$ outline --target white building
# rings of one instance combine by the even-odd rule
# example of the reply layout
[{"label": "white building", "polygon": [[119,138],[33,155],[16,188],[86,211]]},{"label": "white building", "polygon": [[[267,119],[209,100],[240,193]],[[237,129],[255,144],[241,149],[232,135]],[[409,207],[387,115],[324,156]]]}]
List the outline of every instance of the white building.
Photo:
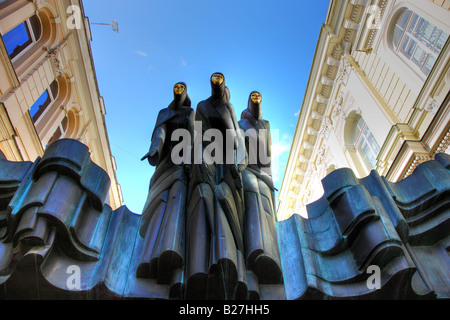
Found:
[{"label": "white building", "polygon": [[326,175],[334,170],[345,167],[351,168],[359,178],[366,177],[373,169],[393,183],[408,176],[419,163],[432,159],[439,152],[449,152],[450,125],[449,104],[450,74],[449,66],[450,0],[331,0],[325,24],[322,26],[308,84],[302,106],[288,163],[279,196],[280,202],[277,215],[279,220],[287,219],[293,214],[307,215],[305,205],[319,199],[323,193],[321,181]]}]

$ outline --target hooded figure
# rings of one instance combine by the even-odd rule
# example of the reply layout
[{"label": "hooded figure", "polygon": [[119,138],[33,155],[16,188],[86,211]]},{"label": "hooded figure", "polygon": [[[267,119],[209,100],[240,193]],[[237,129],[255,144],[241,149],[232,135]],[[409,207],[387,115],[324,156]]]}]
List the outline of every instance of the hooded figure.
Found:
[{"label": "hooded figure", "polygon": [[174,100],[169,104],[168,108],[171,110],[178,110],[182,108],[190,108],[191,106],[191,101],[187,93],[187,87],[186,83],[182,82],[180,82],[174,85]]},{"label": "hooded figure", "polygon": [[241,115],[241,118],[244,118],[252,122],[254,122],[262,119],[263,114],[261,105],[262,103],[262,98],[261,94],[257,91],[252,91],[249,96],[247,109],[244,110]]},{"label": "hooded figure", "polygon": [[248,153],[248,166],[242,174],[244,187],[245,208],[244,235],[246,265],[248,269],[254,272],[260,284],[278,284],[283,283],[280,258],[275,225],[275,198],[271,167],[271,144],[270,125],[268,121],[262,119],[262,111],[261,107],[262,97],[259,92],[253,91],[249,96],[247,109],[242,112],[239,124],[245,134],[246,146]]},{"label": "hooded figure", "polygon": [[[243,193],[241,172],[246,168],[244,139],[240,133],[239,126],[233,107],[229,101],[230,95],[222,73],[214,73],[211,78],[212,96],[199,103],[196,112],[196,121],[201,122],[201,128],[196,128],[197,137],[202,137],[201,142],[202,162],[194,165],[192,169],[192,178],[190,182],[187,229],[187,248],[186,299],[243,299],[247,296],[246,273],[243,256],[244,250],[242,230],[243,224]],[[221,136],[214,139],[209,139],[212,132]],[[223,137],[223,144],[216,142]]]},{"label": "hooded figure", "polygon": [[140,263],[137,272],[138,277],[157,279],[160,284],[172,284],[171,290],[181,290],[182,284],[182,271],[185,261],[184,245],[185,241],[185,214],[188,180],[188,162],[174,163],[172,153],[175,147],[182,145],[192,148],[192,139],[180,141],[172,141],[171,136],[176,129],[183,129],[188,130],[193,138],[194,134],[194,123],[195,111],[190,107],[191,102],[187,92],[187,87],[185,83],[181,82],[174,85],[174,99],[168,108],[163,109],[159,112],[152,138],[150,150],[141,160],[147,159],[152,166],[157,166],[150,182],[150,186],[147,200],[143,210],[140,228],[140,236],[144,239]]}]

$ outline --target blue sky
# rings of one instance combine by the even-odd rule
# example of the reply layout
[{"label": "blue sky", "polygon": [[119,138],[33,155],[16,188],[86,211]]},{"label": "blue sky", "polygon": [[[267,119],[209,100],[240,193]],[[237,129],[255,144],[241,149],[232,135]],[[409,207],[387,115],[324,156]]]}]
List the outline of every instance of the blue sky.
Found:
[{"label": "blue sky", "polygon": [[100,92],[104,98],[107,112],[106,121],[112,151],[118,166],[117,175],[124,197],[124,204],[133,212],[140,213],[146,200],[150,179],[155,169],[146,162],[141,162],[140,158],[148,152],[151,136],[159,110],[167,107],[173,98],[173,85],[180,81],[186,82],[194,110],[200,101],[209,97],[211,92],[209,80],[212,73],[223,72],[231,94],[231,100],[238,118],[247,105],[249,94],[254,90],[261,92],[264,118],[270,121],[272,130],[279,129],[279,144],[273,147],[279,151],[278,167],[273,169],[275,186],[280,188],[291,144],[310,71],[320,29],[325,20],[330,0],[221,0],[84,0],[85,13],[91,23],[109,23],[115,18],[119,24],[119,34],[113,32],[110,26],[90,25],[93,39],[91,43]]}]

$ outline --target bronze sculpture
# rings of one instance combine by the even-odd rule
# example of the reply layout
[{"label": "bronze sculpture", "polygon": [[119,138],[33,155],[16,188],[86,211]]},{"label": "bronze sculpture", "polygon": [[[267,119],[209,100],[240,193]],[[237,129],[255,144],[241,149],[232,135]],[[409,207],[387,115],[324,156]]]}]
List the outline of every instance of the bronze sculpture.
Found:
[{"label": "bronze sculpture", "polygon": [[[308,220],[296,215],[287,220],[277,222],[278,240],[282,261],[284,284],[276,285],[259,284],[259,300],[327,299],[394,299],[399,300],[450,299],[448,246],[448,197],[450,189],[450,155],[438,153],[434,160],[419,165],[410,177],[395,183],[388,182],[374,171],[367,177],[358,180],[350,169],[338,169],[323,180],[324,196],[316,202],[307,206]],[[33,162],[10,162],[0,157],[0,212],[4,213],[1,218],[0,259],[0,300],[30,299],[37,300],[137,300],[177,300],[185,298],[166,284],[158,284],[156,280],[136,277],[136,271],[141,256],[143,241],[139,234],[141,216],[130,212],[126,206],[113,210],[107,203],[107,192],[111,182],[104,171],[92,162],[87,146],[75,140],[63,139],[55,142],[47,148],[43,157]],[[51,188],[54,195],[47,198],[42,187],[49,186],[47,178],[49,174],[65,181],[72,180],[68,188]],[[395,226],[395,215],[407,223],[406,240],[402,239]],[[43,221],[52,229],[49,236],[43,237]],[[80,191],[86,195],[79,198],[72,196]]]},{"label": "bronze sculpture", "polygon": [[[201,103],[197,119],[205,122],[196,136],[215,127],[235,133],[231,149],[234,160],[230,163],[204,161],[193,166],[194,173],[188,188],[190,152],[181,163],[173,159],[179,142],[172,141],[178,128],[192,136],[194,119],[185,84],[179,82],[174,88],[175,99],[169,108],[162,110],[158,118],[149,153],[144,157],[156,168],[143,216],[134,214],[124,206],[114,210],[107,204],[110,181],[106,173],[91,160],[88,147],[75,140],[65,139],[54,141],[34,163],[7,161],[0,150],[0,299],[68,299],[130,299],[168,300],[193,299],[259,299],[263,300],[326,299],[450,299],[449,234],[450,155],[437,153],[434,160],[420,164],[410,176],[396,183],[389,182],[375,171],[359,180],[350,169],[345,168],[335,171],[322,180],[324,196],[307,206],[308,220],[296,215],[287,220],[277,222],[278,240],[272,224],[273,190],[270,169],[270,124],[262,119],[260,94],[252,91],[247,108],[241,115],[240,128],[246,132],[249,165],[242,163],[239,169],[235,154],[237,147],[245,144],[237,131],[227,89],[213,87],[213,100]],[[185,255],[185,216],[189,218],[186,237],[190,244]],[[212,142],[207,140],[200,150],[205,152]],[[190,208],[185,212],[183,205],[187,197]],[[182,145],[193,145],[190,137]],[[280,260],[284,276],[279,275]],[[245,211],[239,208],[245,201]]]},{"label": "bronze sculpture", "polygon": [[201,126],[196,133],[198,137],[208,136],[212,129],[227,139],[233,139],[231,146],[223,144],[222,148],[216,149],[214,155],[206,153],[213,143],[207,139],[196,140],[194,145],[201,143],[201,147],[196,153],[201,152],[202,162],[194,164],[190,183],[187,228],[187,248],[186,299],[229,299],[246,297],[244,250],[242,231],[243,221],[243,193],[241,172],[246,168],[245,155],[240,162],[237,151],[244,146],[244,141],[241,135],[233,107],[229,101],[229,92],[222,73],[214,73],[211,78],[212,97],[199,103],[196,112],[196,121],[201,122]]},{"label": "bronze sculpture", "polygon": [[244,186],[245,199],[245,213],[244,232],[245,254],[247,268],[255,273],[260,284],[275,284],[282,283],[283,279],[275,225],[275,190],[272,179],[271,164],[271,144],[270,123],[262,118],[262,112],[261,108],[262,98],[260,92],[254,91],[249,96],[247,109],[242,112],[239,124],[241,129],[245,132],[246,146],[249,156],[249,163],[246,169],[242,174]]},{"label": "bronze sculpture", "polygon": [[194,122],[194,111],[191,107],[191,101],[187,93],[187,85],[181,82],[174,85],[174,99],[168,108],[162,109],[159,113],[153,134],[150,150],[141,160],[147,159],[152,166],[156,166],[155,172],[151,180],[147,201],[144,207],[140,229],[140,236],[145,239],[140,262],[137,272],[138,277],[157,279],[158,283],[165,284],[181,279],[185,261],[185,212],[188,181],[189,163],[175,164],[172,158],[172,151],[178,142],[172,140],[173,133],[178,129],[187,130],[193,138]]}]

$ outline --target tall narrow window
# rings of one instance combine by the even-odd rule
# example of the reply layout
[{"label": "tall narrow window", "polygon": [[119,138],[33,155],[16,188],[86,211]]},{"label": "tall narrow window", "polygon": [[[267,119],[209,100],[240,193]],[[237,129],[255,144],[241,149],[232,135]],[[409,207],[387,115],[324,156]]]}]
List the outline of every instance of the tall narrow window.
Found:
[{"label": "tall narrow window", "polygon": [[413,63],[415,68],[417,68],[426,75],[429,74],[437,59],[449,35],[422,17],[410,10],[405,10],[398,18],[393,31],[392,42],[395,51],[399,53],[405,58]]},{"label": "tall narrow window", "polygon": [[38,17],[34,15],[8,32],[2,36],[9,56],[11,60],[15,59],[28,48],[38,41],[41,35],[41,25]]},{"label": "tall narrow window", "polygon": [[52,82],[52,83],[43,93],[38,99],[31,107],[29,112],[32,119],[34,124],[36,124],[48,108],[51,104],[52,105],[56,98],[58,94],[58,84],[56,80]]},{"label": "tall narrow window", "polygon": [[363,119],[364,118],[360,118],[357,123],[354,130],[354,141],[355,147],[359,154],[363,162],[368,169],[371,170],[376,168],[377,158],[380,151],[380,148],[376,140]]}]

